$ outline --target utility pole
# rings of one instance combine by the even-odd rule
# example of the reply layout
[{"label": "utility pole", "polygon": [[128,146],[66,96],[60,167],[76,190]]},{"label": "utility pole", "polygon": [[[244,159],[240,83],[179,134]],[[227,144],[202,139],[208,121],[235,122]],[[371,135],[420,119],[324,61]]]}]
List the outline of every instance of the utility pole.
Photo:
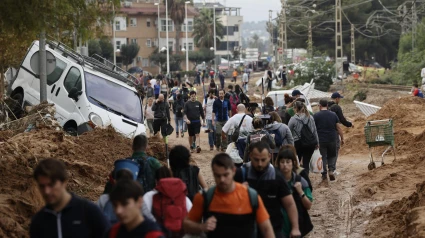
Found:
[{"label": "utility pole", "polygon": [[338,78],[339,72],[341,72],[342,68],[342,59],[343,55],[342,40],[342,25],[341,4],[341,0],[335,0],[335,64],[336,68],[335,66],[336,73],[335,78]]},{"label": "utility pole", "polygon": [[313,58],[313,47],[312,36],[312,32],[311,21],[309,21],[308,24],[308,56],[311,58]]},{"label": "utility pole", "polygon": [[417,17],[416,8],[416,4],[417,3],[413,2],[412,9],[412,53],[414,50],[416,45],[417,29]]},{"label": "utility pole", "polygon": [[268,24],[270,25],[268,25],[270,36],[270,43],[268,53],[270,57],[273,53],[273,46],[274,48],[273,41],[273,32],[272,17],[273,11],[271,10],[269,10],[269,20]]},{"label": "utility pole", "polygon": [[282,55],[281,53],[282,59],[282,63],[285,64],[286,58],[287,41],[287,37],[286,20],[286,9],[287,5],[286,4],[286,0],[281,0],[282,4],[282,8],[281,31],[281,39]]},{"label": "utility pole", "polygon": [[44,29],[43,29],[40,34],[39,45],[39,69],[40,89],[40,103],[46,101],[47,101],[47,70],[46,63],[47,65],[46,46],[46,33]]},{"label": "utility pole", "polygon": [[354,28],[354,24],[351,24],[351,63],[355,64],[355,39]]},{"label": "utility pole", "polygon": [[405,16],[406,16],[407,12],[407,7],[405,3],[403,6],[403,14],[402,18],[403,16],[402,29],[402,34],[408,33],[407,32],[407,20]]}]

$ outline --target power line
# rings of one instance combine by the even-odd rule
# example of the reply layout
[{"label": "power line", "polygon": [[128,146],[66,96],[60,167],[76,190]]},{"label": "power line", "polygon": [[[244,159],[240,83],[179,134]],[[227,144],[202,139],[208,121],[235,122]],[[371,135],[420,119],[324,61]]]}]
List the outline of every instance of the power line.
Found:
[{"label": "power line", "polygon": [[[388,34],[390,32],[387,32],[384,34],[376,36],[373,36],[365,34],[359,30],[357,29],[359,28],[354,27],[355,30],[362,35],[366,37],[373,38],[379,38]],[[341,10],[343,14],[349,23],[351,24],[351,22],[343,10]]]}]

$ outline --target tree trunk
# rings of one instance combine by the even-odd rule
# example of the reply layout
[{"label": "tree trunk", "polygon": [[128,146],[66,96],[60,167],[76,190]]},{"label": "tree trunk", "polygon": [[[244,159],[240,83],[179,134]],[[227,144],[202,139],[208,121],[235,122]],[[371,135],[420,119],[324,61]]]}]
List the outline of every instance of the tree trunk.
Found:
[{"label": "tree trunk", "polygon": [[[181,24],[177,25],[176,26],[176,37],[175,35],[176,48],[175,52],[177,53],[181,52],[181,48],[184,48],[182,47],[184,46],[180,47],[180,40],[181,28]],[[186,50],[188,50],[187,48]],[[187,45],[188,47],[188,44]]]},{"label": "tree trunk", "polygon": [[5,89],[5,82],[4,84],[5,80],[4,75],[3,71],[4,73],[4,68],[2,68],[4,67],[0,68],[0,100],[4,99],[3,98],[3,96]]}]

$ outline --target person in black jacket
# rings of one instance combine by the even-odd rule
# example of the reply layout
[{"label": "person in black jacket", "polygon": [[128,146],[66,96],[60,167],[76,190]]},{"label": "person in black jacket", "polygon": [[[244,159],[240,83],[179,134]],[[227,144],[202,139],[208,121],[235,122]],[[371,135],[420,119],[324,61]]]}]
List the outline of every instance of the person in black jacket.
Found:
[{"label": "person in black jacket", "polygon": [[183,113],[185,103],[182,97],[182,94],[177,94],[176,99],[177,99],[173,104],[173,111],[175,116],[176,132],[176,136],[178,139],[179,135],[179,131],[181,131],[181,135],[182,139],[184,136],[183,119],[184,111]]},{"label": "person in black jacket", "polygon": [[152,107],[152,111],[154,111],[154,120],[153,127],[154,131],[154,135],[155,137],[160,130],[162,135],[165,138],[167,135],[166,128],[167,130],[167,123],[170,123],[170,113],[169,106],[167,102],[165,102],[164,95],[160,94],[158,98],[155,102]]},{"label": "person in black jacket", "polygon": [[30,227],[30,238],[55,238],[59,237],[82,238],[101,238],[106,233],[110,226],[109,222],[98,207],[93,203],[77,196],[67,191],[67,187],[68,175],[65,164],[61,161],[56,159],[45,159],[38,164],[34,171],[33,176],[38,186],[40,192],[46,204],[46,206],[36,213],[32,219]]},{"label": "person in black jacket", "polygon": [[[202,105],[199,101],[196,101],[196,92],[191,90],[190,95],[190,100],[185,103],[184,112],[185,121],[186,121],[188,129],[189,137],[189,143],[191,147],[191,151],[193,154],[195,147],[191,144],[193,144],[193,140],[195,136],[195,143],[197,153],[201,153],[200,143],[200,139],[199,135],[201,127],[201,122],[200,118],[202,117],[202,125],[205,126],[205,116],[204,111]],[[197,143],[198,146],[196,146]]]},{"label": "person in black jacket", "polygon": [[[354,128],[354,125],[345,118],[343,114],[342,109],[339,105],[340,99],[344,97],[337,92],[334,92],[331,97],[332,100],[328,102],[328,110],[335,112],[338,118],[340,123],[349,128]],[[336,160],[337,160],[341,144],[341,141],[339,136],[337,134],[337,152],[336,150],[337,155],[335,156],[337,156]]]}]

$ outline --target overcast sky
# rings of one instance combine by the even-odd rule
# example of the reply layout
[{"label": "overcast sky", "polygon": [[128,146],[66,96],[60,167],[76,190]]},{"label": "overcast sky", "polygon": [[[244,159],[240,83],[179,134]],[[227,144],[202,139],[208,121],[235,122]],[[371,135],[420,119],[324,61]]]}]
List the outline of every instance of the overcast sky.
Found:
[{"label": "overcast sky", "polygon": [[[255,21],[268,20],[269,16],[269,10],[273,10],[273,17],[277,17],[277,11],[280,11],[281,7],[281,0],[226,0],[226,5],[230,7],[241,7],[241,13],[244,18],[244,22]],[[220,0],[221,3],[224,4],[224,0]]]}]

